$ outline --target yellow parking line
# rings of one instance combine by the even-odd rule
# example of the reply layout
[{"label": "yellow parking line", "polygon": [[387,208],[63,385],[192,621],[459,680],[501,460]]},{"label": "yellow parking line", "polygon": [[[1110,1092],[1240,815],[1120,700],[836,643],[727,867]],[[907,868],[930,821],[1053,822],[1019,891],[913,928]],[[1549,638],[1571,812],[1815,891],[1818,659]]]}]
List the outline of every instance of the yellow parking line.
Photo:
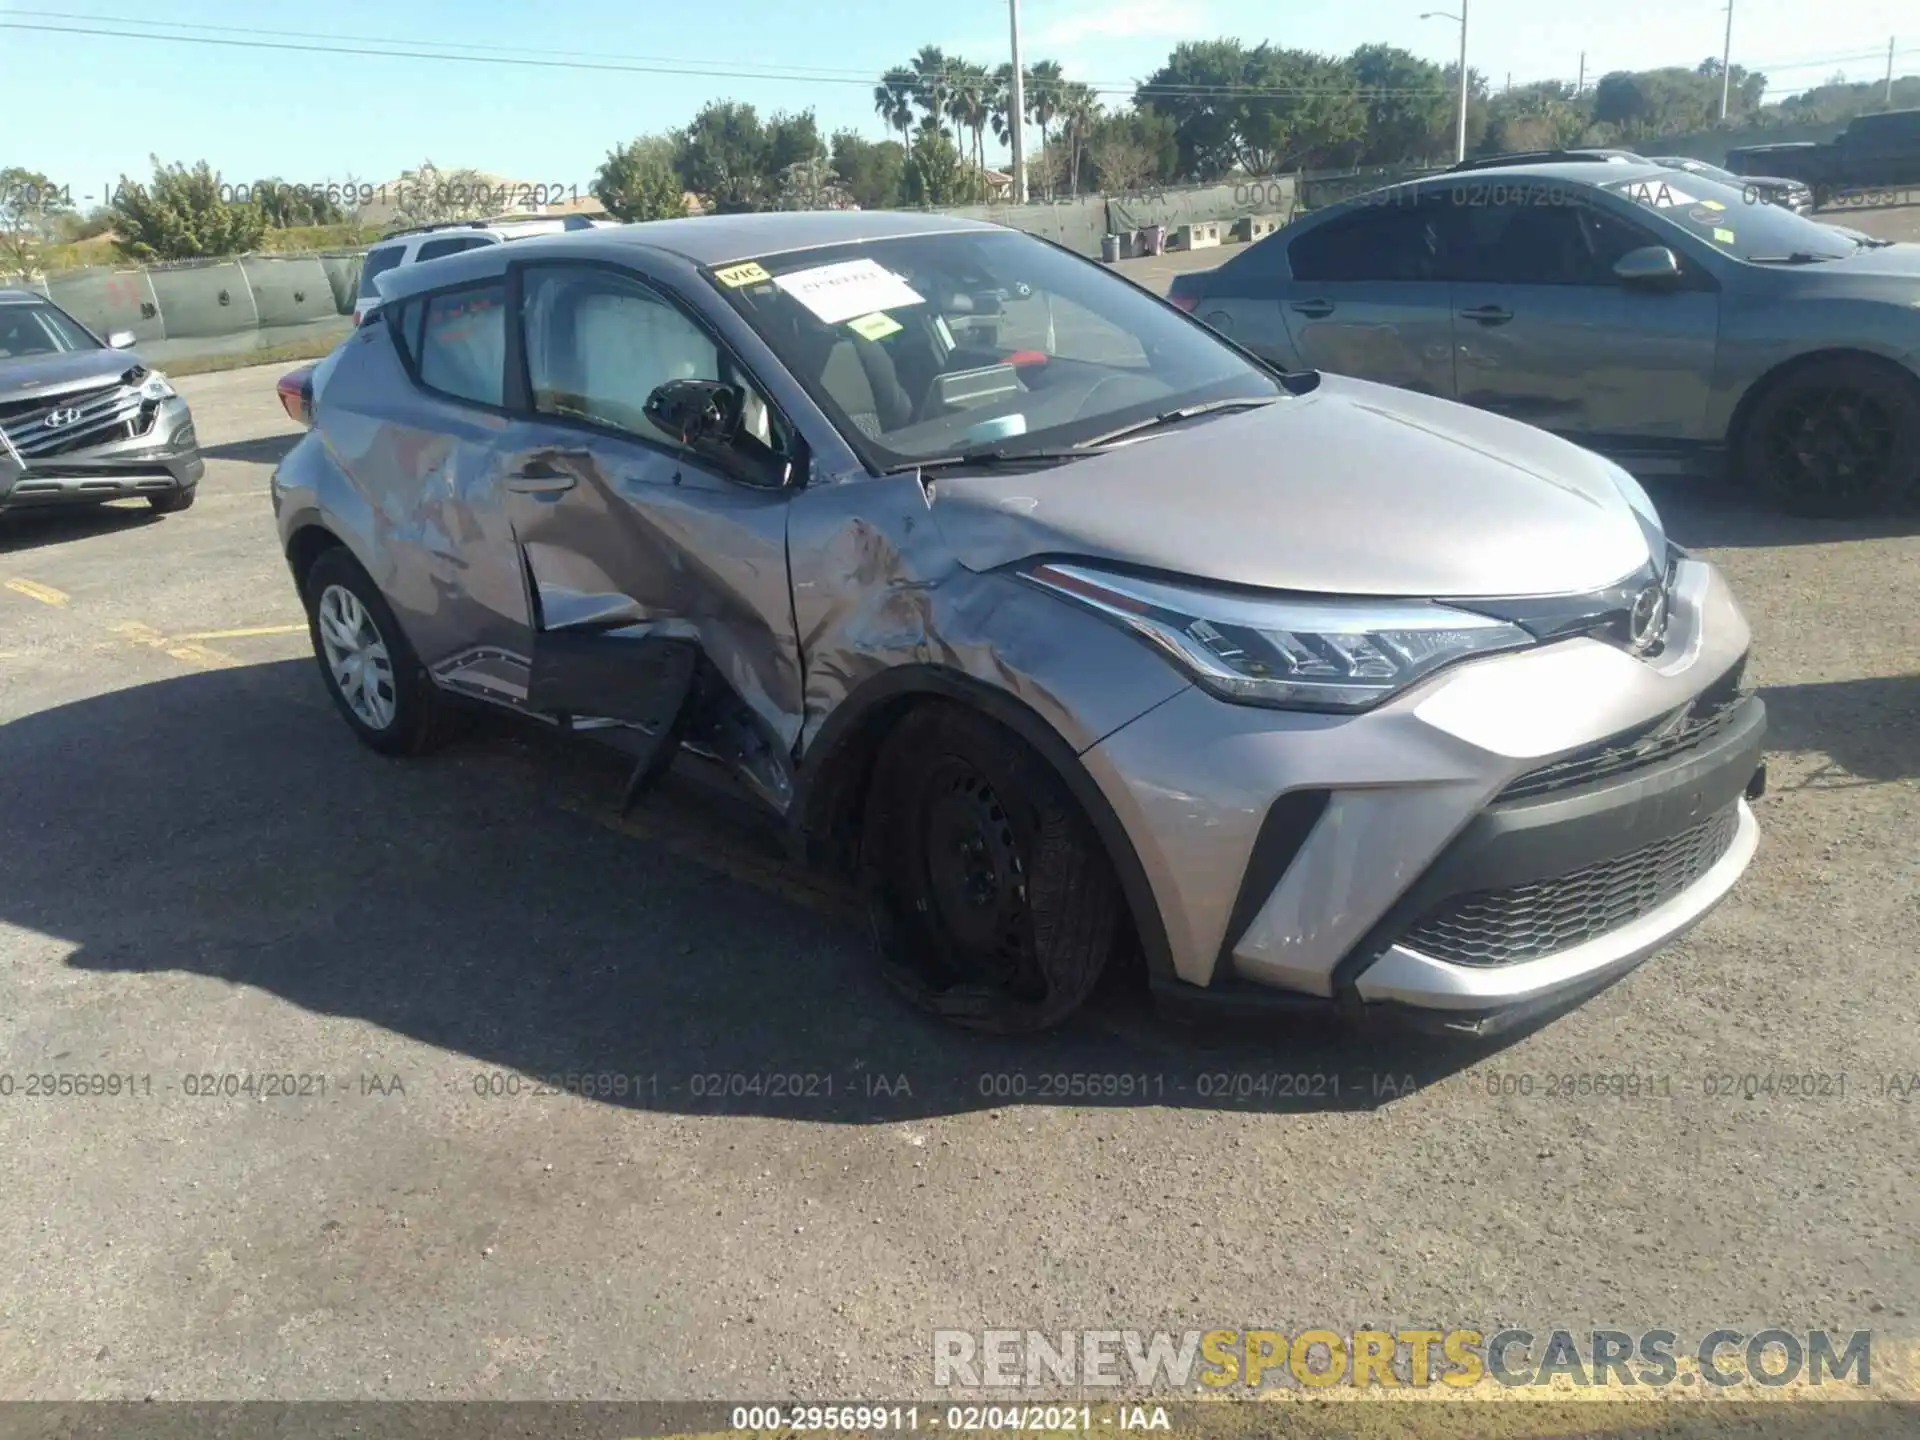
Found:
[{"label": "yellow parking line", "polygon": [[200,645],[182,642],[185,637],[168,637],[149,626],[139,622],[129,622],[112,627],[112,632],[127,642],[160,650],[181,661],[209,668],[224,668],[240,665],[239,661],[233,657]]},{"label": "yellow parking line", "polygon": [[304,623],[238,628],[186,634],[174,637],[178,641],[192,642],[305,633],[309,627]]},{"label": "yellow parking line", "polygon": [[28,579],[20,578],[11,578],[5,582],[5,588],[51,606],[63,606],[69,603],[71,597],[64,592]]}]

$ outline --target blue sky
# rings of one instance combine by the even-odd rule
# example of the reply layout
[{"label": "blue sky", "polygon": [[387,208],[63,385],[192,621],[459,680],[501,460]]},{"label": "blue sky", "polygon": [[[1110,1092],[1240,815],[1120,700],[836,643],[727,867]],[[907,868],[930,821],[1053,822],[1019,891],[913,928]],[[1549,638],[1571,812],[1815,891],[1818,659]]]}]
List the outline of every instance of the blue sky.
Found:
[{"label": "blue sky", "polygon": [[[912,5],[893,0],[740,0],[693,6],[636,0],[328,0],[319,6],[257,0],[169,0],[164,7],[125,0],[42,0],[42,8],[0,0],[0,25],[82,26],[149,36],[123,39],[0,28],[6,107],[0,122],[0,166],[22,164],[70,185],[79,204],[124,173],[144,179],[150,149],[169,161],[207,159],[231,181],[275,173],[292,182],[390,179],[422,160],[583,189],[611,143],[682,122],[707,99],[734,98],[769,110],[814,107],[825,131],[847,124],[879,137],[869,95],[877,72],[931,42],[991,66],[1007,58],[1006,0],[962,0]],[[1459,29],[1419,11],[1458,0],[1348,0],[1340,5],[1274,0],[1022,0],[1023,47],[1029,58],[1058,58],[1072,78],[1123,88],[1151,72],[1178,39],[1228,35],[1332,53],[1382,39],[1442,61],[1453,57]],[[1718,0],[1471,0],[1470,63],[1498,83],[1575,75],[1584,49],[1589,80],[1608,69],[1694,62],[1721,49],[1725,12]],[[1823,0],[1814,26],[1805,0],[1736,0],[1734,59],[1776,76],[1774,96],[1817,83],[1838,69],[1859,80],[1881,77],[1888,38],[1906,25],[1895,72],[1920,73],[1920,13],[1910,0]],[[684,62],[751,72],[741,76],[634,73],[182,44],[149,38],[191,24],[253,31],[201,31],[208,38],[382,47],[479,45],[540,59],[630,65]]]}]

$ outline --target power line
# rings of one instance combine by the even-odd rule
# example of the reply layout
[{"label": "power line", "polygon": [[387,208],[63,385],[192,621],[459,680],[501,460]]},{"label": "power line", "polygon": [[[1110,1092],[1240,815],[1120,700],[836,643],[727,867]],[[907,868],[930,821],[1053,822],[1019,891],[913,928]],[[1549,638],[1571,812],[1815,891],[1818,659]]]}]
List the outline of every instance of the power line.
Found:
[{"label": "power line", "polygon": [[[467,54],[401,42],[407,49],[387,49],[352,43],[313,44],[288,40],[244,39],[213,35],[177,35],[154,31],[125,31],[13,21],[0,19],[0,28],[35,32],[218,47],[382,59],[411,59],[553,70],[684,75],[689,78],[772,80],[788,83],[876,85],[875,75],[801,73],[797,68],[733,67],[692,71],[682,68],[685,62],[637,59],[630,61],[534,58],[527,53]],[[1096,95],[1210,98],[1289,98],[1294,96],[1372,98],[1451,95],[1450,87],[1363,87],[1153,84],[1141,82],[1036,82],[1029,73],[1026,83],[1056,89],[1079,83]]]}]

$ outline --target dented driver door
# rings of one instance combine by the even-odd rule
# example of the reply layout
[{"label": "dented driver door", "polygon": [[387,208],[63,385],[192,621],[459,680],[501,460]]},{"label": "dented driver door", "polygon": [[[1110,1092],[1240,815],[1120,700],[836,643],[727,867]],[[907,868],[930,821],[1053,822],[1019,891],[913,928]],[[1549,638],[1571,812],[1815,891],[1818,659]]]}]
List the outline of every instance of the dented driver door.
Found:
[{"label": "dented driver door", "polygon": [[573,721],[617,722],[650,738],[667,758],[678,741],[704,745],[743,770],[777,805],[783,801],[801,709],[801,678],[786,562],[787,493],[726,476],[647,421],[644,402],[657,385],[671,379],[737,379],[712,337],[663,295],[628,272],[595,265],[527,265],[516,276],[528,396],[495,450],[496,469],[529,599],[531,622],[528,709]]}]

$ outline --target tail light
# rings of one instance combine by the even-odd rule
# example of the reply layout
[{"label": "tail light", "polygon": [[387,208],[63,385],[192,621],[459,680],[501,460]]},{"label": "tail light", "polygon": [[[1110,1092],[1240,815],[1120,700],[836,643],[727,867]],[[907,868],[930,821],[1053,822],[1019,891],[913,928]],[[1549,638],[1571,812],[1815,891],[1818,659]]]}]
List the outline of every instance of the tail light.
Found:
[{"label": "tail light", "polygon": [[311,367],[306,367],[284,375],[277,383],[276,390],[279,400],[290,419],[304,427],[309,427],[312,422],[310,393]]}]

